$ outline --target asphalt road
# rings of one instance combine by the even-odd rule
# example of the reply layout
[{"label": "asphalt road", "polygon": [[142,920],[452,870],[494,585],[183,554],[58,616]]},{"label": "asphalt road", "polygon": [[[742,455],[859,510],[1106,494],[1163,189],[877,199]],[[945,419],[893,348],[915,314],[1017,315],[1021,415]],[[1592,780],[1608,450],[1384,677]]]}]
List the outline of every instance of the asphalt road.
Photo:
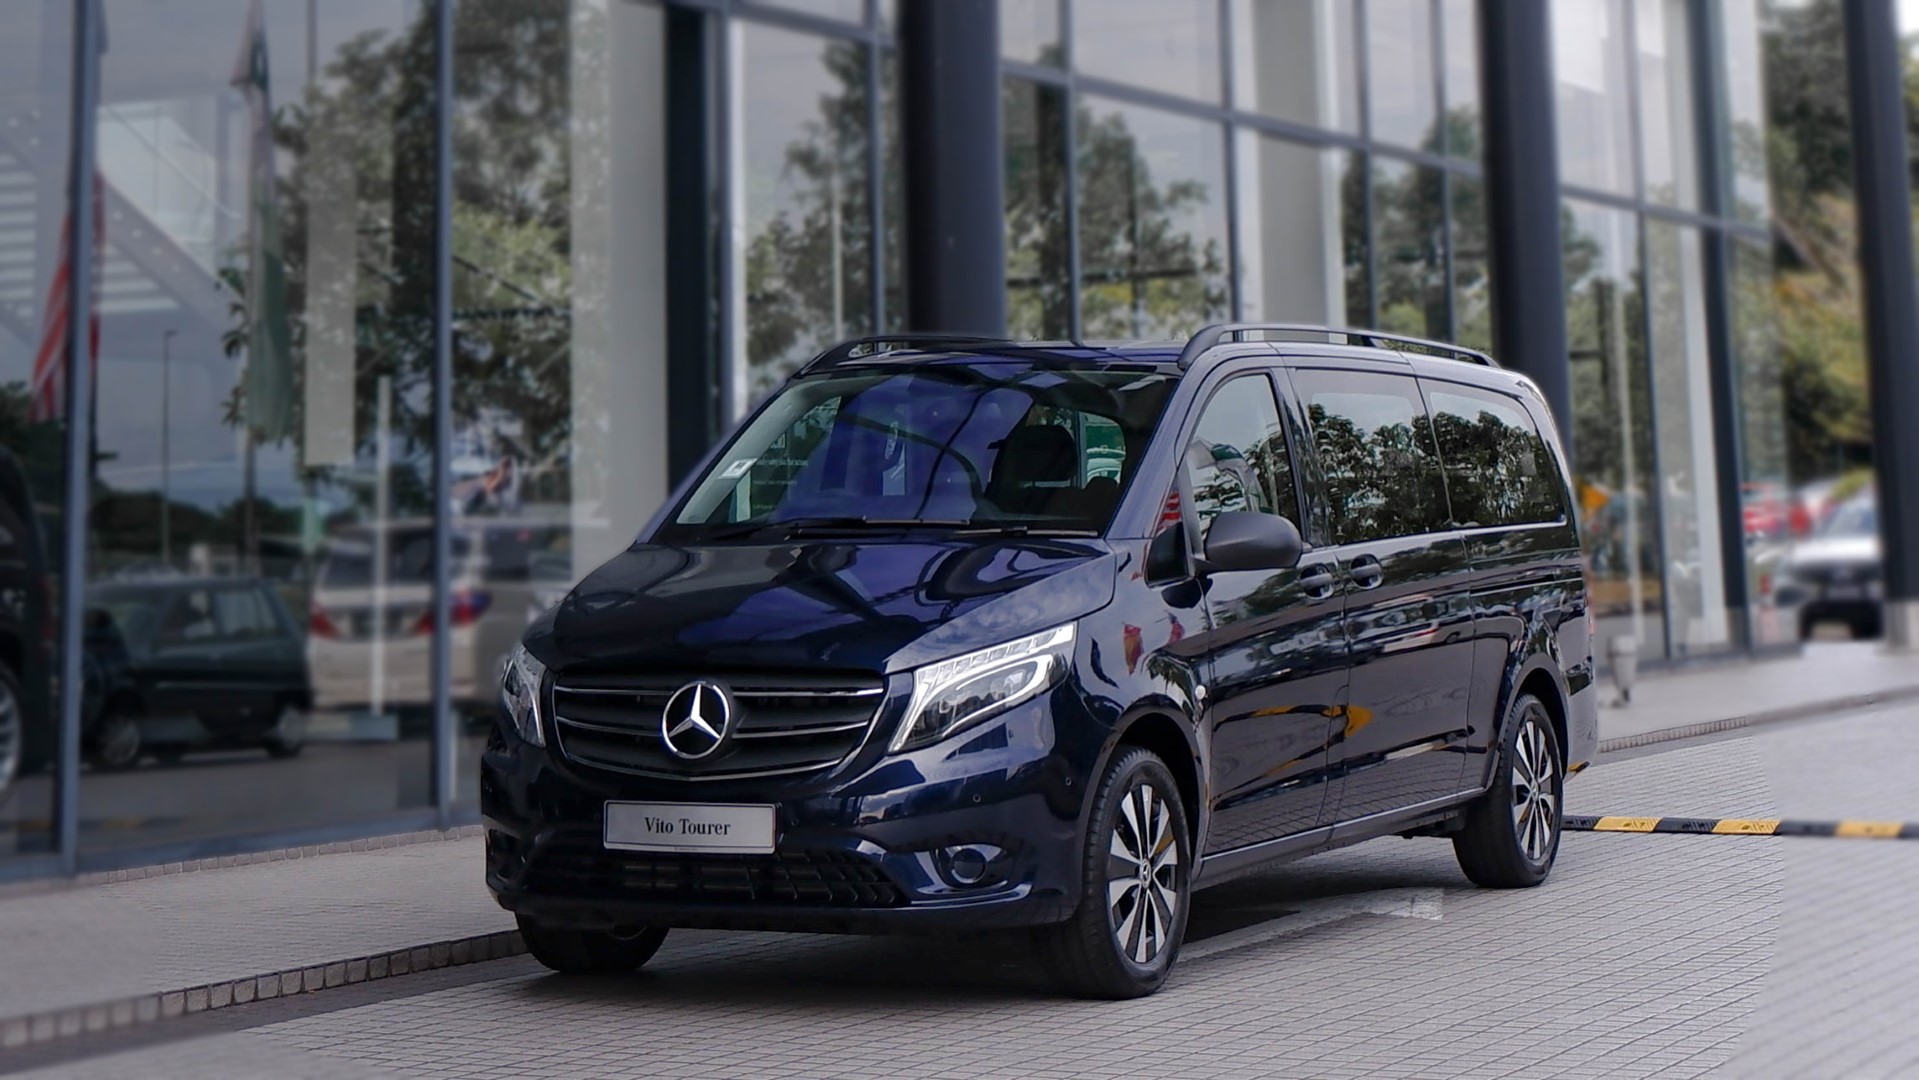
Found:
[{"label": "asphalt road", "polygon": [[[43,1076],[768,1076],[1382,1076],[1386,1077],[1919,1076],[1919,1026],[1909,1022],[1919,972],[1919,841],[1568,833],[1554,878],[1538,890],[1494,893],[1468,885],[1443,841],[1383,839],[1201,895],[1182,968],[1161,994],[1145,1001],[1099,1004],[1057,999],[1023,967],[1017,944],[677,933],[642,974],[577,981],[545,975],[523,957],[199,1015],[17,1060]],[[1573,814],[1919,819],[1919,707],[1908,705],[1610,758],[1573,782]]]}]

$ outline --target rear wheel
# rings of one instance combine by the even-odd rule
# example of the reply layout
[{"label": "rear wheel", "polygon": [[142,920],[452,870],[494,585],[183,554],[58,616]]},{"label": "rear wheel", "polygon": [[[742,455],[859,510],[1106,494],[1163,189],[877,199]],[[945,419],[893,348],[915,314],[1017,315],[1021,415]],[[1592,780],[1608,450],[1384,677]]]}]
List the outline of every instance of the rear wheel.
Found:
[{"label": "rear wheel", "polygon": [[1516,702],[1502,742],[1500,761],[1491,789],[1468,809],[1464,827],[1454,838],[1456,856],[1467,877],[1480,886],[1500,888],[1532,887],[1546,880],[1555,860],[1561,834],[1564,772],[1562,753],[1548,710],[1536,695],[1523,694]]},{"label": "rear wheel", "polygon": [[281,705],[281,710],[275,725],[262,741],[267,752],[273,758],[290,758],[298,755],[303,749],[306,736],[307,717],[305,712],[292,702]]},{"label": "rear wheel", "polygon": [[1065,989],[1084,998],[1120,999],[1144,996],[1159,990],[1173,967],[1189,919],[1191,854],[1186,812],[1170,771],[1158,757],[1141,747],[1123,751],[1108,767],[1095,797],[1083,850],[1081,903],[1068,921],[1039,931],[1040,952]]},{"label": "rear wheel", "polygon": [[628,932],[583,930],[544,926],[528,916],[520,915],[516,919],[528,952],[543,966],[561,974],[604,974],[636,970],[648,962],[660,947],[668,932],[666,928],[641,927]]}]

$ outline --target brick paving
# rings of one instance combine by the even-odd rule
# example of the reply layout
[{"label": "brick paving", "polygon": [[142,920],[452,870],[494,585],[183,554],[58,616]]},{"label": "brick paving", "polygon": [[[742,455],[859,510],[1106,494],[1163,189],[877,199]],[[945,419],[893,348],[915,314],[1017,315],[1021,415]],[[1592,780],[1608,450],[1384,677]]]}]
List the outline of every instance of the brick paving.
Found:
[{"label": "brick paving", "polygon": [[[1095,1004],[1050,998],[1011,946],[758,934],[676,933],[647,971],[631,977],[567,981],[508,960],[461,986],[294,1016],[253,1014],[254,1005],[211,1015],[233,1030],[49,1067],[32,1075],[67,1077],[480,1075],[809,1077],[858,1075],[1559,1077],[1919,1076],[1919,1026],[1905,1021],[1919,983],[1919,842],[1570,833],[1554,879],[1538,891],[1496,892],[1470,888],[1440,840],[1384,840],[1302,862],[1201,896],[1201,905],[1225,907],[1409,889],[1440,889],[1441,920],[1364,916],[1186,963],[1162,994],[1142,1002]],[[1919,818],[1919,707],[1904,704],[1602,763],[1573,783],[1569,811],[1586,814]],[[395,850],[447,853],[393,869],[388,884],[416,895],[442,881],[474,882],[468,841]],[[446,906],[464,912],[464,892]]]}]

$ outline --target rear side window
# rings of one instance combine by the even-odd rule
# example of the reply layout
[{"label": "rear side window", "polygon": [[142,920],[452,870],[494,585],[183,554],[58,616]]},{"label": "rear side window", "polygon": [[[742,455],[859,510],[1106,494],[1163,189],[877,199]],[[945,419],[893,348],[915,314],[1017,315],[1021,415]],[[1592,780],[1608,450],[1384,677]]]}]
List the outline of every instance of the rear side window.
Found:
[{"label": "rear side window", "polygon": [[1222,385],[1206,405],[1187,445],[1186,459],[1195,512],[1203,531],[1219,513],[1247,511],[1280,514],[1298,523],[1297,502],[1288,448],[1269,378],[1264,374],[1237,377]]},{"label": "rear side window", "polygon": [[1464,528],[1524,525],[1559,521],[1564,513],[1557,466],[1538,428],[1520,404],[1497,393],[1453,384],[1427,383],[1426,388],[1439,452],[1444,465],[1454,519]]},{"label": "rear side window", "polygon": [[1325,496],[1334,543],[1356,543],[1445,530],[1450,526],[1430,422],[1414,378],[1386,373],[1306,369],[1293,373],[1295,388],[1307,410],[1324,478]]}]

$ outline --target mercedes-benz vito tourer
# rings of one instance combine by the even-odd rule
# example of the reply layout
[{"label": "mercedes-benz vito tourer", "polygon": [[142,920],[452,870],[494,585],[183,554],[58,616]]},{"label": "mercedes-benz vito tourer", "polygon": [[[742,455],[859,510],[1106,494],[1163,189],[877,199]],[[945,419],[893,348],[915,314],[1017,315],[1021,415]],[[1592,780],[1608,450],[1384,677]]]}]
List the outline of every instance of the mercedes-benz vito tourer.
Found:
[{"label": "mercedes-benz vito tourer", "polygon": [[1282,860],[1390,834],[1450,837],[1466,876],[1487,887],[1528,887],[1546,878],[1559,846],[1563,781],[1595,754],[1597,713],[1588,604],[1566,467],[1545,402],[1531,383],[1473,352],[1365,331],[1237,325],[1210,327],[1182,345],[1023,344],[973,339],[870,339],[837,346],[794,375],[704,461],[635,542],[532,624],[507,666],[482,775],[488,882],[538,960],[560,972],[630,969],[646,962],[673,926],[885,933],[1023,928],[1068,990],[1122,998],[1156,990],[1176,960],[1195,890]]}]

